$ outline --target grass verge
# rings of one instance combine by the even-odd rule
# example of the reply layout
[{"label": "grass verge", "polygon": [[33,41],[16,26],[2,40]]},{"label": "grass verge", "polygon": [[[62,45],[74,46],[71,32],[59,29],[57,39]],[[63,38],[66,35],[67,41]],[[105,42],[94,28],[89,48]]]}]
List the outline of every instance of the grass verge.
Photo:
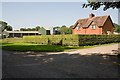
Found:
[{"label": "grass verge", "polygon": [[38,44],[24,43],[2,43],[2,45],[0,45],[0,48],[11,51],[20,51],[21,52],[32,51],[39,52],[37,51],[42,52],[61,52],[65,51],[68,52],[73,51],[78,49],[82,49],[91,48],[102,46],[106,46],[114,44],[115,44],[117,43],[105,44],[101,45],[87,46],[79,46],[81,47],[75,46],[67,46],[53,45],[42,45]]},{"label": "grass verge", "polygon": [[2,45],[2,49],[8,50],[11,51],[19,51],[23,52],[28,51],[32,51],[39,52],[37,51],[44,52],[59,52],[71,49],[79,49],[79,47],[71,46],[66,46],[52,45],[42,45],[36,44],[22,43],[3,43]]}]

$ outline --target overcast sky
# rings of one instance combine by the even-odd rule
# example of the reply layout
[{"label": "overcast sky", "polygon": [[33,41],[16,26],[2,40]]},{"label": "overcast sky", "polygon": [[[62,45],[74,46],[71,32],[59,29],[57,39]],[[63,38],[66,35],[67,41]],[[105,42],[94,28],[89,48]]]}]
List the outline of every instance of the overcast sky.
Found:
[{"label": "overcast sky", "polygon": [[86,2],[76,2],[78,1],[74,2],[69,2],[66,0],[66,2],[53,2],[55,1],[51,2],[29,2],[34,0],[27,0],[25,1],[27,2],[15,2],[15,0],[12,0],[12,2],[9,2],[6,0],[2,2],[2,7],[0,2],[0,4],[2,11],[2,20],[5,21],[15,29],[18,29],[22,27],[25,28],[31,27],[42,26],[47,28],[51,28],[56,26],[60,26],[64,25],[69,26],[74,24],[78,19],[83,18],[87,18],[89,14],[89,13],[93,13],[96,15],[94,16],[110,15],[114,23],[118,23],[118,10],[116,9],[108,9],[107,11],[103,11],[102,8],[98,9],[99,10],[94,11],[89,8],[82,8],[82,4]]}]

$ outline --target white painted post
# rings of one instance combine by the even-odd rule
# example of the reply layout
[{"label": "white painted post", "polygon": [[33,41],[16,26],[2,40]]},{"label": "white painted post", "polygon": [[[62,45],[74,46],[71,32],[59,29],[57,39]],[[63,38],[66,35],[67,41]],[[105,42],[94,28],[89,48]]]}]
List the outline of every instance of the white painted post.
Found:
[{"label": "white painted post", "polygon": [[22,34],[21,32],[21,36],[22,38]]},{"label": "white painted post", "polygon": [[14,34],[13,32],[13,36],[14,38]]}]

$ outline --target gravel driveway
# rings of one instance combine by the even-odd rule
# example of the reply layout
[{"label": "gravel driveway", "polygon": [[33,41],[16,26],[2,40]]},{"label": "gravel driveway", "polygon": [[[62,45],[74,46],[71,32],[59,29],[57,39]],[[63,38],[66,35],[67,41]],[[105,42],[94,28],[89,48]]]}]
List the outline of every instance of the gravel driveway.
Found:
[{"label": "gravel driveway", "polygon": [[115,45],[106,46],[102,46],[93,48],[85,49],[69,52],[58,52],[54,53],[44,52],[21,52],[7,51],[3,50],[2,54],[3,58],[3,66],[2,64],[3,70],[3,78],[119,78],[120,76],[120,63],[118,59],[114,54],[117,50],[118,48],[118,44],[113,44]]}]

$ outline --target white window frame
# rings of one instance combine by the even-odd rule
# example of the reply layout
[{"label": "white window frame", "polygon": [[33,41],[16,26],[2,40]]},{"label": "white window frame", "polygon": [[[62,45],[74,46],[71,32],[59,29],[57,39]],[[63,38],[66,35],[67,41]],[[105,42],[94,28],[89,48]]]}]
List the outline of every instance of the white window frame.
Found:
[{"label": "white window frame", "polygon": [[91,29],[96,29],[96,25],[91,25]]},{"label": "white window frame", "polygon": [[77,30],[80,30],[80,26],[79,23],[76,27]]}]

